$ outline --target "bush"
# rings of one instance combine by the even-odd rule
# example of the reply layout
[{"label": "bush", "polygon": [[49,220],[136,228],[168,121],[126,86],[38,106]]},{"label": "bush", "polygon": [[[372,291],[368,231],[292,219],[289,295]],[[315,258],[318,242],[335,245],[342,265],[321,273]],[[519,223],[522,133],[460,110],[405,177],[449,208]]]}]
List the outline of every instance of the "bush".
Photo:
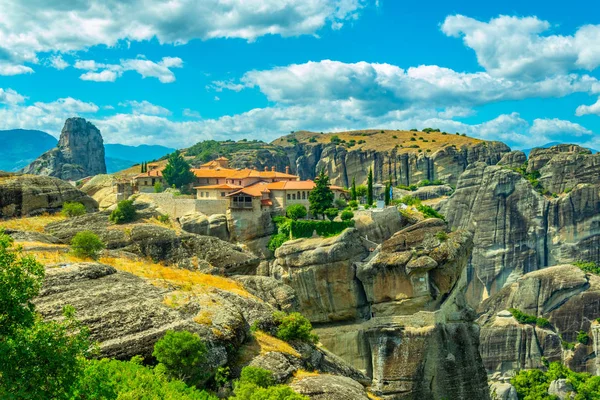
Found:
[{"label": "bush", "polygon": [[329,208],[324,211],[325,216],[332,222],[339,213],[339,210],[336,208]]},{"label": "bush", "polygon": [[242,369],[240,377],[240,382],[245,383],[250,383],[263,388],[266,388],[275,384],[275,380],[272,372],[258,367],[247,366]]},{"label": "bush", "polygon": [[358,201],[356,200],[351,200],[348,204],[352,209],[356,210],[358,207]]},{"label": "bush", "polygon": [[280,246],[288,240],[289,240],[289,235],[281,234],[282,233],[279,233],[272,235],[269,241],[267,246],[270,251],[275,252],[277,248],[282,247]]},{"label": "bush", "polygon": [[538,317],[536,321],[536,325],[541,328],[546,328],[550,326],[550,323],[548,319],[542,317]]},{"label": "bush", "polygon": [[207,348],[199,336],[187,331],[168,331],[163,338],[156,342],[152,356],[153,355],[164,369],[171,377],[182,380],[191,385],[196,385],[200,383],[208,376],[208,372],[203,364],[206,360]]},{"label": "bush", "polygon": [[136,211],[133,205],[133,200],[124,200],[119,202],[116,209],[112,211],[110,215],[109,220],[116,224],[120,224],[130,222],[134,220],[136,216]]},{"label": "bush", "polygon": [[354,218],[354,214],[353,212],[348,210],[344,210],[341,214],[340,217],[342,221],[348,221],[353,219]]},{"label": "bush", "polygon": [[235,386],[234,392],[234,396],[228,398],[231,400],[309,400],[309,397],[301,395],[293,391],[293,389],[285,385],[278,385],[265,388],[259,387],[251,383],[238,382]]},{"label": "bush", "polygon": [[65,202],[63,205],[62,209],[61,214],[68,217],[73,217],[83,215],[87,212],[85,207],[82,203],[76,202]]},{"label": "bush", "polygon": [[436,238],[441,242],[445,242],[448,238],[448,234],[444,231],[440,231],[435,234]]},{"label": "bush", "polygon": [[341,210],[345,209],[348,205],[348,204],[344,199],[340,198],[339,198],[334,201],[335,208],[336,207],[340,210]]},{"label": "bush", "polygon": [[165,224],[169,222],[170,220],[170,219],[169,215],[165,214],[166,215],[159,215],[157,218],[158,221]]},{"label": "bush", "polygon": [[582,261],[578,261],[572,264],[578,267],[583,271],[587,273],[591,273],[595,274],[600,275],[600,268],[595,262],[591,261],[591,262]]},{"label": "bush", "polygon": [[282,312],[276,312],[274,316],[275,321],[278,325],[276,336],[285,341],[289,341],[298,340],[313,343],[318,342],[318,337],[312,333],[312,325],[308,319],[298,312],[294,312],[287,315]]},{"label": "bush", "polygon": [[421,204],[421,200],[419,198],[408,195],[407,196],[403,196],[403,197],[399,199],[399,202],[407,205],[408,206],[419,205]]},{"label": "bush", "polygon": [[156,182],[154,185],[154,191],[155,193],[159,193],[163,192],[164,189],[163,186],[161,182]]},{"label": "bush", "polygon": [[545,318],[527,314],[515,308],[512,308],[508,310],[518,322],[522,324],[534,324],[541,328],[545,328],[550,326],[550,321]]},{"label": "bush", "polygon": [[586,345],[589,343],[589,335],[584,331],[579,331],[577,335],[577,340],[578,342],[583,344]]},{"label": "bush", "polygon": [[71,250],[74,255],[78,257],[85,258],[89,258],[96,259],[98,256],[101,250],[105,248],[104,244],[99,238],[96,234],[90,231],[80,231],[72,238],[71,243]]},{"label": "bush", "polygon": [[296,220],[307,217],[307,210],[305,206],[301,204],[295,204],[288,207],[287,206],[286,213],[287,217],[293,219],[291,220]]},{"label": "bush", "polygon": [[296,221],[291,221],[290,226],[292,238],[311,238],[315,230],[319,236],[328,237],[337,235],[347,228],[354,226],[354,221],[331,221],[327,220],[323,221],[311,220],[300,220]]},{"label": "bush", "polygon": [[421,204],[417,206],[418,211],[422,213],[425,218],[436,218],[440,219],[445,220],[445,217],[440,213],[436,211],[436,210],[429,206]]}]

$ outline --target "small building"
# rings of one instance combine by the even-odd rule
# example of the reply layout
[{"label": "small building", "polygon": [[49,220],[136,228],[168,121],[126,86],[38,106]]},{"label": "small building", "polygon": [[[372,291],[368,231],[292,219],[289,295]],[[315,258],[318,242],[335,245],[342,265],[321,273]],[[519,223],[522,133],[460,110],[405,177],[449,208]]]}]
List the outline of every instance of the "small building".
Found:
[{"label": "small building", "polygon": [[154,192],[154,185],[159,182],[163,187],[167,186],[166,182],[162,176],[162,168],[157,167],[153,168],[149,167],[154,164],[148,164],[148,171],[137,175],[133,179],[133,184],[137,189],[138,192],[146,193],[150,193]]}]

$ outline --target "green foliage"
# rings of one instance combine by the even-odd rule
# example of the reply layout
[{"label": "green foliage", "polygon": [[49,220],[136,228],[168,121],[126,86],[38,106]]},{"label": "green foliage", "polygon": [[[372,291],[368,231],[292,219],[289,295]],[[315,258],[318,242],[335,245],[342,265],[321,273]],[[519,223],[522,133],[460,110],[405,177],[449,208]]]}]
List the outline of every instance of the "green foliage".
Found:
[{"label": "green foliage", "polygon": [[358,209],[358,201],[356,200],[351,200],[348,204],[350,208],[352,208],[354,210]]},{"label": "green foliage", "polygon": [[[285,151],[283,148],[262,142],[258,140],[248,141],[221,141],[210,140],[206,141],[200,142],[186,150],[186,156],[195,156],[193,163],[205,163],[221,156],[231,158],[232,154],[240,151],[263,150],[267,150],[274,155],[285,157],[286,155]],[[297,139],[293,138],[288,143],[297,143]]]},{"label": "green foliage", "polygon": [[11,333],[20,326],[28,327],[32,325],[35,319],[34,306],[31,300],[38,295],[45,274],[44,267],[31,256],[23,256],[19,249],[12,248],[14,240],[0,229],[0,338]]},{"label": "green foliage", "polygon": [[589,335],[584,331],[579,331],[577,335],[577,341],[582,344],[587,345],[589,342]]},{"label": "green foliage", "polygon": [[418,211],[422,213],[425,218],[438,218],[444,220],[445,220],[445,216],[444,216],[440,213],[430,206],[421,204],[420,203],[417,207]]},{"label": "green foliage", "polygon": [[354,221],[340,221],[318,220],[299,220],[290,222],[291,234],[293,238],[311,238],[315,230],[319,236],[328,237],[337,235],[347,228],[354,226]]},{"label": "green foliage", "polygon": [[306,342],[314,343],[318,342],[318,337],[312,333],[312,325],[308,319],[301,314],[297,312],[286,314],[282,312],[276,312],[274,315],[274,319],[277,325],[278,325],[276,335],[280,339],[287,341],[291,341],[298,340]]},{"label": "green foliage", "polygon": [[214,377],[214,381],[218,388],[219,387],[224,387],[227,383],[229,379],[230,373],[230,368],[227,366],[223,367],[218,367]]},{"label": "green foliage", "polygon": [[351,199],[352,201],[356,201],[357,199],[357,191],[355,178],[353,177],[351,188]]},{"label": "green foliage", "polygon": [[315,186],[309,195],[310,212],[314,215],[324,215],[325,209],[332,208],[334,199],[334,194],[330,188],[329,177],[325,174],[324,170],[322,170],[315,180]]},{"label": "green foliage", "polygon": [[308,142],[311,143],[316,143],[317,141],[316,137],[311,137]]},{"label": "green foliage", "polygon": [[275,384],[275,380],[272,372],[258,367],[247,366],[242,369],[240,377],[240,382],[245,383],[250,383],[255,385],[259,387],[266,388]]},{"label": "green foliage", "polygon": [[358,198],[363,198],[366,196],[367,196],[368,189],[366,185],[358,185],[356,188],[357,199]]},{"label": "green foliage", "polygon": [[156,342],[154,348],[153,355],[164,368],[168,375],[176,379],[179,379],[191,385],[197,385],[207,378],[208,372],[205,365],[207,350],[206,346],[198,335],[187,331],[168,331],[163,338]]},{"label": "green foliage", "polygon": [[391,197],[390,193],[392,185],[391,183],[391,179],[386,183],[385,188],[384,199],[384,203],[387,207],[389,205],[391,201]]},{"label": "green foliage", "polygon": [[65,202],[63,205],[62,209],[61,214],[68,217],[72,217],[84,215],[87,212],[85,207],[82,203],[76,202]]},{"label": "green foliage", "polygon": [[234,396],[230,397],[229,400],[310,400],[307,396],[300,395],[292,390],[289,386],[283,385],[277,385],[266,388],[262,388],[251,383],[244,383],[240,382],[235,385]]},{"label": "green foliage", "polygon": [[509,311],[518,322],[522,324],[535,324],[540,327],[543,328],[550,326],[550,322],[545,318],[527,314],[519,310],[514,308],[510,308]]},{"label": "green foliage", "polygon": [[354,218],[354,214],[352,211],[348,210],[343,210],[340,216],[340,217],[342,221],[349,221],[353,219]]},{"label": "green foliage", "polygon": [[267,246],[270,251],[274,252],[278,248],[284,243],[290,239],[291,229],[291,224],[292,220],[288,218],[284,217],[274,217],[273,221],[277,227],[277,233],[272,236]]},{"label": "green foliage", "polygon": [[536,321],[536,325],[541,328],[546,328],[550,326],[550,323],[548,319],[542,317],[538,317]]},{"label": "green foliage", "polygon": [[337,208],[329,208],[325,210],[324,209],[324,213],[327,218],[332,222],[339,213],[339,209]]},{"label": "green foliage", "polygon": [[600,275],[600,267],[596,263],[592,261],[588,262],[584,261],[577,261],[572,264],[578,267],[583,271],[587,273],[591,273],[595,274]]},{"label": "green foliage", "polygon": [[164,189],[162,183],[160,182],[156,182],[154,185],[154,193],[159,193],[163,192]]},{"label": "green foliage", "polygon": [[190,166],[177,149],[176,151],[169,156],[167,165],[162,172],[163,177],[169,185],[174,185],[180,189],[194,181],[195,177],[193,173],[190,169]]},{"label": "green foliage", "polygon": [[399,202],[407,205],[408,206],[417,206],[421,204],[421,200],[419,198],[408,195],[406,196],[404,196],[398,200]]},{"label": "green foliage", "polygon": [[269,241],[267,246],[270,251],[275,252],[277,248],[281,247],[281,245],[290,239],[288,235],[278,233],[273,235],[272,235]]},{"label": "green foliage", "polygon": [[372,206],[373,202],[373,172],[371,167],[369,170],[367,188],[367,204]]},{"label": "green foliage", "polygon": [[330,138],[330,142],[335,144],[339,144],[341,141],[341,140],[338,135],[334,135]]},{"label": "green foliage", "polygon": [[90,231],[80,231],[72,238],[71,243],[71,252],[76,256],[82,258],[88,258],[97,259],[98,256],[101,250],[105,248],[104,244],[99,238],[96,234]]},{"label": "green foliage", "polygon": [[133,204],[133,200],[123,200],[118,203],[116,208],[112,211],[109,217],[109,220],[116,224],[120,224],[130,222],[134,220],[136,216],[136,212],[135,208]]},{"label": "green foliage", "polygon": [[168,214],[163,214],[165,215],[159,215],[157,218],[158,221],[162,223],[167,224],[170,220],[170,218]]},{"label": "green foliage", "polygon": [[157,368],[146,367],[141,364],[141,358],[137,357],[128,362],[108,359],[87,361],[82,379],[78,382],[78,399],[85,400],[94,400],[98,399],[109,400],[160,399],[203,400],[218,400],[215,396],[188,386],[184,382],[170,379]]},{"label": "green foliage", "polygon": [[305,206],[301,204],[294,204],[292,205],[287,207],[286,212],[287,217],[293,219],[291,220],[296,220],[307,217],[307,211]]},{"label": "green foliage", "polygon": [[448,237],[448,234],[444,231],[440,231],[435,234],[435,235],[437,239],[441,242],[443,242],[447,241]]},{"label": "green foliage", "polygon": [[348,203],[342,198],[339,198],[334,201],[334,206],[340,210],[342,210],[348,207]]}]

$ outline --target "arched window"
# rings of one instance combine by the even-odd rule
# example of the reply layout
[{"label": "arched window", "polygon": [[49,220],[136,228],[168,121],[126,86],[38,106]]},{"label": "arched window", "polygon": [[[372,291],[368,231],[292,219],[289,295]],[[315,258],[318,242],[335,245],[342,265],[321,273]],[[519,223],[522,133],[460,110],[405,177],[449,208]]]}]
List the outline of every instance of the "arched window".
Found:
[{"label": "arched window", "polygon": [[296,200],[296,194],[292,194],[292,199],[295,200]]},{"label": "arched window", "polygon": [[302,193],[302,199],[305,200],[306,198],[306,193],[304,190]]}]

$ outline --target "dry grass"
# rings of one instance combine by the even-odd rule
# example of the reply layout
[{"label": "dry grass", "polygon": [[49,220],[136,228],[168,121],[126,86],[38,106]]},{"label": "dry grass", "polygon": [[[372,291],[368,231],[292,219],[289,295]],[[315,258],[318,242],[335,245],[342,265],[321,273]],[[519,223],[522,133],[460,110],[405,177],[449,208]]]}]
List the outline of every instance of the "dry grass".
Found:
[{"label": "dry grass", "polygon": [[374,400],[384,400],[381,397],[377,396],[374,394],[370,392],[367,392],[367,397],[368,395],[369,399]]},{"label": "dry grass", "polygon": [[[450,145],[460,146],[482,142],[480,139],[458,135],[451,133],[444,135],[440,132],[433,132],[429,133],[423,132],[402,131],[390,130],[378,130],[360,130],[358,131],[335,132],[322,134],[313,132],[301,131],[280,138],[272,143],[283,146],[288,146],[291,144],[288,139],[294,138],[300,142],[305,143],[314,138],[315,143],[331,143],[331,139],[334,135],[347,142],[353,140],[357,143],[352,147],[348,148],[348,151],[359,150],[390,150],[398,146],[398,153],[414,153],[421,149],[424,154],[429,150],[433,153],[443,147]],[[418,145],[419,148],[410,148],[411,145]],[[357,144],[361,140],[365,140],[364,144]],[[412,137],[416,141],[411,141]]]},{"label": "dry grass", "polygon": [[32,232],[44,232],[44,227],[50,223],[64,220],[67,218],[59,214],[49,215],[50,214],[39,215],[41,216],[19,218],[4,220],[0,220],[0,228],[23,231]]},{"label": "dry grass", "polygon": [[260,348],[260,354],[265,354],[269,352],[279,352],[291,355],[300,358],[300,354],[288,343],[280,339],[274,337],[264,332],[260,331],[256,331],[254,335],[255,339],[258,344]]},{"label": "dry grass", "polygon": [[321,374],[317,371],[307,371],[303,369],[298,369],[294,374],[294,378],[300,380],[307,377],[318,376]]}]

